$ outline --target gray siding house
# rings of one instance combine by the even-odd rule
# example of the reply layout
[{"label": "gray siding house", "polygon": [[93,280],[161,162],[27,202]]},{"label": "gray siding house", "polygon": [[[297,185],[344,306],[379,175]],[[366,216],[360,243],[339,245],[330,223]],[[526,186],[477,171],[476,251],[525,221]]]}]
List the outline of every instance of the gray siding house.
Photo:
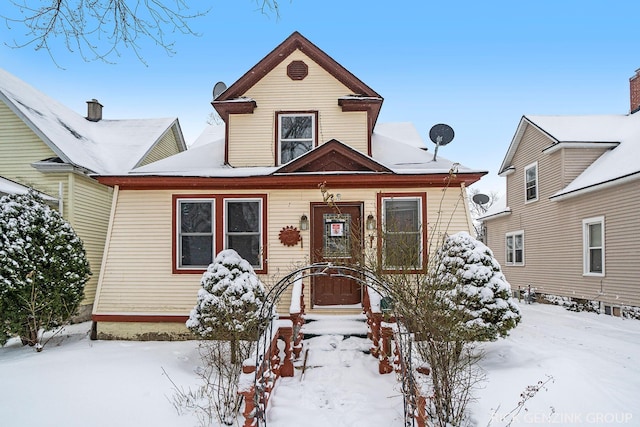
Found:
[{"label": "gray siding house", "polygon": [[539,294],[558,296],[575,301],[582,300],[595,302],[605,314],[620,315],[640,311],[640,188],[640,69],[630,80],[631,104],[630,113],[625,115],[555,116],[523,116],[500,168],[499,175],[506,178],[506,199],[501,206],[494,206],[481,218],[486,242],[493,250],[514,290],[523,290],[530,286]]}]

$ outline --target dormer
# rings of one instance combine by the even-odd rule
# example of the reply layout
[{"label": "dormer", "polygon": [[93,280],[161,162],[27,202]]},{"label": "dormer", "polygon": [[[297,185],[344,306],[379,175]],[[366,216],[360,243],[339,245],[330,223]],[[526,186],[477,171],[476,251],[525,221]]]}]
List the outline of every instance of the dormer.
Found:
[{"label": "dormer", "polygon": [[371,136],[382,104],[383,98],[299,33],[295,32],[211,103],[226,124],[225,147],[225,162],[234,167],[263,167],[283,165],[327,142],[334,139],[366,155],[371,156]]}]

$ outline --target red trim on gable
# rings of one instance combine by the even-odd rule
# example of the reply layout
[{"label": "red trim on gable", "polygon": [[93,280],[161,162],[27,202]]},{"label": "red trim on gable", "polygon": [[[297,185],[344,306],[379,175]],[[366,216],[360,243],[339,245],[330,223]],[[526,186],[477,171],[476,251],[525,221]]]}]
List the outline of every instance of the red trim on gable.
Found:
[{"label": "red trim on gable", "polygon": [[381,96],[328,55],[298,32],[296,30],[286,39],[240,78],[223,92],[218,100],[222,101],[237,98],[243,95],[253,86],[297,49],[304,53],[343,84],[349,88],[354,94],[373,97],[379,97]]},{"label": "red trim on gable", "polygon": [[192,177],[170,176],[101,176],[96,178],[100,183],[110,186],[119,185],[121,190],[141,190],[145,189],[156,190],[164,190],[168,189],[179,190],[198,189],[207,190],[250,189],[257,190],[280,189],[302,189],[317,188],[318,184],[325,182],[331,187],[354,188],[375,188],[386,187],[390,188],[425,187],[444,187],[459,186],[463,183],[468,186],[478,181],[486,172],[477,173],[458,173],[453,176],[449,174],[409,175],[369,173],[355,174],[306,174],[276,175],[241,177]]},{"label": "red trim on gable", "polygon": [[189,315],[140,315],[132,314],[128,315],[122,314],[92,314],[92,321],[97,322],[127,322],[154,323],[158,322],[177,323],[184,323],[189,319]]},{"label": "red trim on gable", "polygon": [[291,162],[278,169],[275,174],[287,173],[334,172],[353,172],[357,171],[364,172],[393,173],[388,168],[344,144],[334,139],[332,139],[314,150],[303,155]]}]

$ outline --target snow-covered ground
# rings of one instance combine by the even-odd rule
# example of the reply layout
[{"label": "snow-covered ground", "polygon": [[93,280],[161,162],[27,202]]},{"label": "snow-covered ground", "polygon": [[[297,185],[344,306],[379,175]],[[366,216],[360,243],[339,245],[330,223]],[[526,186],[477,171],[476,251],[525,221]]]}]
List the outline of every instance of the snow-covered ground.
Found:
[{"label": "snow-covered ground", "polygon": [[[481,345],[487,353],[482,365],[488,376],[483,389],[477,391],[478,400],[471,408],[477,426],[503,426],[507,424],[501,417],[517,406],[522,391],[529,385],[552,378],[526,405],[513,422],[512,426],[535,425],[640,425],[640,322],[586,313],[573,313],[556,306],[535,304],[521,306],[523,320],[507,339]],[[200,364],[196,342],[149,342],[91,341],[88,337],[89,323],[69,327],[65,335],[54,338],[40,354],[14,340],[0,350],[0,425],[15,427],[47,426],[190,427],[199,425],[193,415],[178,415],[171,403],[172,385],[163,370],[181,387],[196,387],[199,381],[193,370]],[[349,426],[388,427],[402,424],[402,399],[393,375],[378,376],[376,361],[358,350],[370,346],[366,340],[322,336],[306,342],[309,349],[308,369],[302,379],[298,369],[294,378],[283,379],[276,388],[271,401],[268,425],[272,427],[307,426]]]}]

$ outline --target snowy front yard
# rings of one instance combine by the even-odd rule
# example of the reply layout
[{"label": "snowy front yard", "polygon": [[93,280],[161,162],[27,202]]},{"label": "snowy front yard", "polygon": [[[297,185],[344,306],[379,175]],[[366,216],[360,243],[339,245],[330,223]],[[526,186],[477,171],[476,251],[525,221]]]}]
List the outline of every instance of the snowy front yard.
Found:
[{"label": "snowy front yard", "polygon": [[[521,304],[522,322],[505,340],[482,344],[487,354],[482,364],[488,376],[483,389],[477,391],[478,401],[472,405],[473,417],[478,426],[505,426],[499,418],[515,408],[525,387],[553,377],[518,415],[512,425],[640,425],[640,322],[586,313],[573,313],[557,306]],[[198,379],[194,372],[199,360],[196,342],[150,342],[90,341],[88,337],[89,323],[69,327],[67,334],[51,341],[40,354],[12,340],[0,350],[0,425],[16,427],[46,426],[197,427],[197,420],[191,415],[178,415],[171,403],[172,385],[163,372],[163,368],[175,383],[186,388],[198,385]],[[389,419],[397,419],[397,426],[402,425],[402,400],[395,382],[378,376],[376,361],[357,352],[360,345],[350,346],[345,341],[337,365],[334,353],[329,363],[337,370],[332,377],[333,382],[317,381],[309,373],[300,381],[300,370],[288,383],[283,381],[275,390],[271,426],[324,426],[322,420],[330,419],[332,427],[347,426],[389,427]],[[352,412],[370,415],[358,419],[351,416]],[[341,405],[337,396],[343,396],[349,405]],[[316,349],[315,357],[322,357],[321,349]],[[307,414],[294,410],[303,407]],[[385,416],[370,417],[377,412]]]}]

